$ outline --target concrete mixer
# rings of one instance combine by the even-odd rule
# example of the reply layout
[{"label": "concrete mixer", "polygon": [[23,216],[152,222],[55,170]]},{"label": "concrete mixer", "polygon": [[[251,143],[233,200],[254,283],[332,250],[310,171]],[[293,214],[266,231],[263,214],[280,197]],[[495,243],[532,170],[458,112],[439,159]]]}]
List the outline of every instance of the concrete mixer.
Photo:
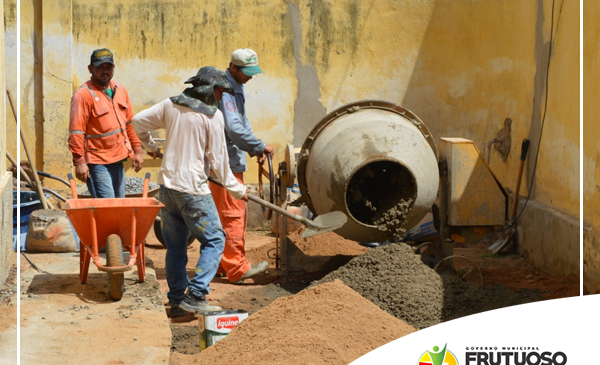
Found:
[{"label": "concrete mixer", "polygon": [[404,232],[417,224],[431,209],[437,194],[439,178],[436,147],[433,138],[424,123],[415,115],[402,107],[383,101],[360,101],[343,106],[326,116],[310,133],[303,144],[299,157],[297,173],[300,190],[309,209],[316,215],[339,210],[348,216],[347,223],[335,232],[345,238],[361,242],[383,241],[402,236]]},{"label": "concrete mixer", "polygon": [[[453,255],[452,238],[473,232],[473,228],[501,226],[506,222],[508,195],[491,171],[473,141],[460,138],[440,138],[440,155],[433,137],[425,124],[412,112],[392,103],[375,100],[366,100],[348,104],[331,112],[312,129],[299,150],[290,145],[275,177],[269,160],[269,169],[259,168],[259,190],[263,198],[262,176],[269,178],[272,201],[274,190],[277,198],[275,203],[285,209],[301,206],[309,209],[302,210],[317,216],[339,211],[346,215],[346,223],[334,232],[344,238],[364,244],[402,240],[408,230],[415,227],[430,213],[427,219],[432,219],[439,237],[427,243],[426,254],[420,252],[425,263],[432,267]],[[282,236],[289,233],[285,218],[275,225],[277,247],[275,256],[278,269],[285,274],[294,271],[319,271],[327,258],[312,258],[308,260]],[[292,202],[289,191],[297,177],[301,197]]]}]

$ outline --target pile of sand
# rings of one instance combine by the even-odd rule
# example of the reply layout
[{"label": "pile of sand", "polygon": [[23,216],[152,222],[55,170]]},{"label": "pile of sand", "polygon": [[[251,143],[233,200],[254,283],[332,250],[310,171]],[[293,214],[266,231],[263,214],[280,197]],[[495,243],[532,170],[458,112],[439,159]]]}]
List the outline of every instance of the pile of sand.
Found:
[{"label": "pile of sand", "polygon": [[364,253],[368,251],[366,247],[359,245],[356,241],[348,240],[333,232],[327,232],[306,238],[300,238],[306,229],[307,228],[303,227],[288,235],[288,240],[297,246],[306,256],[333,256],[337,255],[356,256]]},{"label": "pile of sand", "polygon": [[389,342],[415,331],[413,327],[387,313],[338,280],[306,289],[293,296],[280,298],[252,315],[242,322],[225,338],[194,357],[195,362],[215,365],[222,364],[226,365],[237,364],[251,365],[278,364],[347,364],[367,353]]}]

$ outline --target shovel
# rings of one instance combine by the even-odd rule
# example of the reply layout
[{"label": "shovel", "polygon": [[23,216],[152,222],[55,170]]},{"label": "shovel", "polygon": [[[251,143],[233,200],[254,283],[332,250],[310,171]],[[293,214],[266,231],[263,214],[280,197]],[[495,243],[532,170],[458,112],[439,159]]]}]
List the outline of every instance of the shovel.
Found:
[{"label": "shovel", "polygon": [[[346,223],[347,219],[346,215],[340,211],[336,211],[320,215],[313,220],[294,214],[280,207],[248,193],[248,198],[254,202],[264,206],[296,221],[307,227],[301,236],[301,238],[305,238],[324,233],[335,230],[341,227]],[[222,187],[224,186],[210,175],[208,180]]]},{"label": "shovel", "polygon": [[517,176],[516,189],[515,187],[514,199],[511,211],[511,218],[509,231],[505,238],[500,238],[493,244],[487,249],[494,254],[498,254],[512,239],[516,231],[514,225],[516,224],[518,200],[524,164],[528,150],[530,142],[528,139],[523,139],[522,145],[519,170]]},{"label": "shovel", "polygon": [[[254,202],[264,206],[296,221],[302,224],[307,228],[300,237],[303,238],[307,238],[316,235],[332,231],[342,227],[347,222],[347,216],[343,213],[339,211],[336,211],[320,215],[313,220],[294,214],[280,207],[248,193],[248,198]],[[224,186],[213,177],[209,175],[208,180],[222,187]],[[156,157],[163,159],[163,153],[160,151]]]}]

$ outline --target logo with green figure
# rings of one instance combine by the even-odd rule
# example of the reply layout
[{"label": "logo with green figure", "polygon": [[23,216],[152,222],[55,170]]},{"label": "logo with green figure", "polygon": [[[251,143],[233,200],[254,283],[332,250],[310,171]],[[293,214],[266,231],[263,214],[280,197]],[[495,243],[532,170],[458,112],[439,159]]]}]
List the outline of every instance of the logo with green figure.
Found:
[{"label": "logo with green figure", "polygon": [[438,346],[434,346],[432,351],[425,351],[420,357],[418,365],[458,365],[458,361],[456,357],[451,351],[447,350],[447,343],[441,351]]}]

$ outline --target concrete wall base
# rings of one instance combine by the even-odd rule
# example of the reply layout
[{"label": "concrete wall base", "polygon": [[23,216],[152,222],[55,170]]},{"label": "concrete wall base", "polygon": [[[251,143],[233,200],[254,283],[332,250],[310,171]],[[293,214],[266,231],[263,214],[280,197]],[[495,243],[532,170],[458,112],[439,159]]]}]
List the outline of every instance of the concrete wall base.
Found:
[{"label": "concrete wall base", "polygon": [[6,171],[0,178],[0,193],[2,205],[0,212],[0,278],[0,288],[5,281],[12,266],[14,260],[13,249],[13,243],[12,239],[13,235],[12,218],[12,173]]},{"label": "concrete wall base", "polygon": [[596,234],[594,236],[594,230],[591,224],[584,223],[583,248],[583,278],[584,294],[595,294],[600,293],[600,255],[597,254],[600,252],[600,237]]},{"label": "concrete wall base", "polygon": [[[530,200],[519,220],[517,229],[518,251],[533,265],[552,275],[580,274],[580,220],[576,217],[572,216],[540,203]],[[519,213],[526,199],[521,198],[519,202]]]}]

